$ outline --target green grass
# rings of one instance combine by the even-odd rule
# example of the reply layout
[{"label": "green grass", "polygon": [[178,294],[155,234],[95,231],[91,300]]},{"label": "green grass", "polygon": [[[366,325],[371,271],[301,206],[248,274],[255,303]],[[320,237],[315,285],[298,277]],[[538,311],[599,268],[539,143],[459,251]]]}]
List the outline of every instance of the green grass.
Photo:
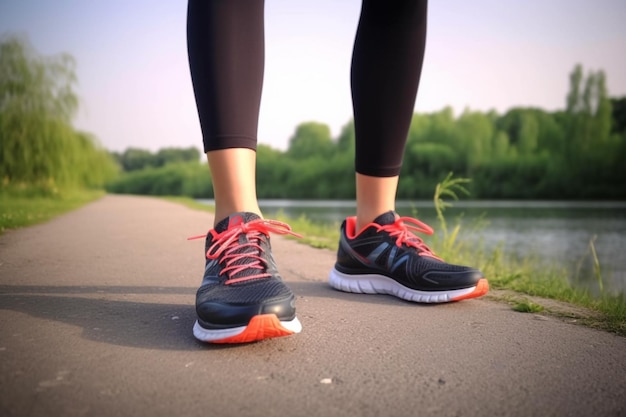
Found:
[{"label": "green grass", "polygon": [[530,313],[538,313],[544,310],[543,306],[535,303],[527,299],[516,301],[512,309],[519,312]]},{"label": "green grass", "polygon": [[75,209],[87,203],[95,200],[103,196],[105,192],[98,190],[77,190],[57,191],[53,193],[41,192],[31,189],[1,189],[0,194],[0,235],[7,230],[19,228],[45,222],[57,216]]},{"label": "green grass", "polygon": [[297,218],[292,218],[280,213],[274,217],[278,220],[287,223],[292,227],[293,231],[302,236],[302,238],[286,235],[289,239],[293,239],[316,248],[336,250],[338,245],[340,224],[332,225],[321,224],[313,222],[304,215]]},{"label": "green grass", "polygon": [[[438,234],[425,240],[438,255],[452,263],[476,266],[488,277],[491,288],[495,290],[508,290],[534,297],[532,301],[514,300],[511,307],[517,311],[540,312],[550,313],[549,309],[541,305],[543,299],[560,301],[589,310],[589,314],[578,317],[580,322],[626,336],[626,296],[622,294],[607,294],[593,295],[589,291],[572,287],[568,279],[569,273],[564,266],[548,265],[531,256],[523,259],[516,259],[506,254],[499,248],[489,251],[485,250],[481,245],[466,245],[461,241],[456,239],[460,225],[456,224],[450,229],[446,223],[438,228],[448,230],[447,234]],[[339,225],[327,226],[316,224],[303,216],[295,219],[279,214],[276,219],[289,223],[295,232],[303,235],[303,239],[288,237],[317,248],[336,250],[339,236]],[[167,200],[181,202],[189,207],[211,210],[208,206],[196,203],[192,199],[176,198]],[[446,221],[442,208],[440,222]],[[503,301],[511,302],[507,297]],[[436,199],[442,196],[437,194]]]},{"label": "green grass", "polygon": [[[580,319],[590,325],[626,336],[626,295],[622,293],[609,293],[601,290],[599,294],[593,294],[589,291],[582,288],[573,287],[569,280],[570,271],[563,265],[550,265],[530,257],[523,259],[514,259],[501,253],[486,254],[475,248],[458,254],[458,258],[464,259],[458,262],[456,257],[448,258],[455,262],[462,263],[471,256],[488,278],[491,288],[497,290],[508,290],[534,297],[534,304],[541,304],[541,299],[556,300],[587,309],[590,314],[581,313]],[[519,311],[522,307],[516,304],[513,308]]]}]

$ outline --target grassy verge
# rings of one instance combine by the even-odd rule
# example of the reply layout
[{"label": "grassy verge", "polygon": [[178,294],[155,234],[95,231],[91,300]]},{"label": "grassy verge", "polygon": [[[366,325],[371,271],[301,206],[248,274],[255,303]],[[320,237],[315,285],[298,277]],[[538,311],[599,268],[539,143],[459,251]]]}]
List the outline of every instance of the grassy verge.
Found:
[{"label": "grassy verge", "polygon": [[[429,239],[425,239],[438,255],[452,263],[470,265],[480,268],[488,278],[492,290],[488,297],[509,303],[515,311],[539,314],[549,314],[626,336],[626,295],[602,293],[595,296],[588,291],[573,287],[569,281],[569,272],[564,266],[550,265],[533,258],[517,259],[509,256],[499,249],[487,251],[480,245],[468,246],[456,239],[461,225],[449,226],[443,212],[451,204],[442,200],[444,196],[456,199],[458,192],[463,190],[463,184],[467,180],[446,178],[438,187],[434,198],[439,220],[438,234]],[[276,219],[289,223],[293,230],[305,237],[299,241],[314,247],[336,250],[339,236],[338,225],[328,226],[315,224],[305,217],[293,219],[279,214]],[[178,202],[190,207],[211,211],[210,207],[197,203],[190,199],[176,198],[168,200]]]},{"label": "grassy verge", "polygon": [[31,190],[10,190],[4,189],[0,191],[0,235],[9,229],[13,229],[32,225],[45,222],[59,215],[75,209],[89,202],[96,200],[104,195],[104,191],[96,190],[75,190],[51,193],[41,193]]},{"label": "grassy verge", "polygon": [[[551,265],[530,258],[518,259],[508,257],[497,250],[490,254],[482,252],[479,247],[471,250],[465,249],[456,256],[445,258],[457,263],[468,264],[467,259],[473,259],[473,265],[478,265],[488,278],[491,288],[490,297],[508,302],[515,311],[535,313],[542,312],[555,315],[626,336],[626,297],[624,293],[616,294],[601,292],[598,296],[585,289],[573,287],[569,280],[569,271],[565,266]],[[558,303],[564,303],[581,308],[569,308]]]},{"label": "grassy verge", "polygon": [[[445,196],[456,200],[459,192],[468,193],[463,185],[470,180],[453,178],[450,174],[443,182],[437,185],[434,198],[441,234],[434,239],[433,247],[438,254],[448,261],[458,264],[473,265],[480,268],[489,280],[492,289],[491,296],[509,302],[515,311],[535,313],[543,312],[564,317],[626,336],[626,294],[607,294],[600,284],[600,295],[594,295],[585,289],[573,287],[569,279],[570,271],[565,266],[550,264],[530,256],[522,259],[515,258],[498,249],[487,251],[480,245],[469,247],[456,240],[460,227],[460,223],[450,230],[443,211],[452,204],[444,200]],[[554,301],[561,302],[580,307],[579,309],[564,308]],[[598,260],[594,250],[592,250],[597,275],[599,270]],[[601,276],[594,277],[601,283]]]}]

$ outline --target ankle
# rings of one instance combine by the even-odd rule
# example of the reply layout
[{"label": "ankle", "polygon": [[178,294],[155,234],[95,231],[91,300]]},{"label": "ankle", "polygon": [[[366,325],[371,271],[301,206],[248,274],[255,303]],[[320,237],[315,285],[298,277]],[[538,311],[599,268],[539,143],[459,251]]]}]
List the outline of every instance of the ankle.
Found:
[{"label": "ankle", "polygon": [[217,209],[216,207],[214,218],[213,226],[215,227],[218,223],[236,213],[240,213],[245,212],[257,214],[259,217],[263,218],[260,208],[258,206],[254,207],[250,206],[245,208],[237,209],[233,208],[223,209]]},{"label": "ankle", "polygon": [[358,234],[362,230],[372,223],[376,219],[382,215],[391,211],[395,213],[395,211],[392,207],[392,209],[384,209],[380,211],[361,213],[357,212],[355,224],[355,233]]}]

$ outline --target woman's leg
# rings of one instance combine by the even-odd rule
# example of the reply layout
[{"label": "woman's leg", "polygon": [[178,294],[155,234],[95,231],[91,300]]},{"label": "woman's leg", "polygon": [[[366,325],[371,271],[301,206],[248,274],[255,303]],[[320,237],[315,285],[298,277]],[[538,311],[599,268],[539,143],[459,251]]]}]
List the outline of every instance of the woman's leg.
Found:
[{"label": "woman's leg", "polygon": [[257,132],[264,66],[264,5],[262,0],[188,0],[188,50],[191,73],[203,138],[213,182],[216,208],[214,228],[207,233],[205,246],[206,260],[203,279],[196,296],[196,310],[198,318],[193,329],[195,337],[203,341],[217,343],[239,343],[293,334],[300,331],[301,326],[295,314],[295,297],[278,274],[271,252],[269,233],[291,233],[288,225],[262,220],[257,202],[255,177]]},{"label": "woman's leg", "polygon": [[216,210],[216,222],[235,212],[252,212],[260,214],[257,201],[255,176],[257,133],[264,67],[264,2],[260,0],[190,0],[188,10],[188,54],[192,79],[204,144],[213,181]]},{"label": "woman's leg", "polygon": [[432,229],[415,219],[401,218],[395,213],[395,198],[404,149],[411,120],[424,54],[426,30],[426,0],[412,0],[388,2],[380,0],[364,0],[354,48],[352,67],[352,84],[356,141],[356,160],[357,216],[349,218],[343,223],[335,267],[330,271],[329,284],[340,291],[391,294],[409,301],[434,303],[454,301],[481,296],[487,292],[488,285],[481,272],[469,267],[448,264],[436,256],[412,230],[432,234]]},{"label": "woman's leg", "polygon": [[420,78],[425,48],[427,0],[392,1],[364,0],[354,46],[351,73],[351,78],[356,140],[357,228],[361,228],[386,211],[394,210],[397,185],[407,136],[414,109],[415,99]]}]

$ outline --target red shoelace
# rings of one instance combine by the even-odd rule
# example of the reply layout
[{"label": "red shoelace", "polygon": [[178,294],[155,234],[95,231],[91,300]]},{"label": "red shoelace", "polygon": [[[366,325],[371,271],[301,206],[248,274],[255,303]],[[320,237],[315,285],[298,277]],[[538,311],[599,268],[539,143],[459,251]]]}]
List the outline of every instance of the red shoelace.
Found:
[{"label": "red shoelace", "polygon": [[[235,276],[249,269],[254,269],[264,271],[268,267],[267,260],[261,256],[263,249],[259,243],[262,236],[269,237],[270,232],[278,234],[288,234],[298,237],[303,237],[292,231],[290,226],[285,223],[275,220],[257,219],[249,222],[232,226],[223,232],[218,234],[213,230],[209,232],[213,237],[213,241],[206,254],[207,259],[217,259],[221,257],[224,266],[219,275],[227,274],[228,278],[225,282],[226,285],[253,279],[271,277],[270,273],[264,272],[236,277]],[[247,243],[239,243],[240,234],[246,234]],[[201,235],[188,238],[193,239],[203,238],[208,235]],[[244,263],[238,262],[244,259],[248,261]],[[253,249],[241,251],[246,248]]]},{"label": "red shoelace", "polygon": [[408,217],[399,217],[394,223],[386,225],[380,225],[375,223],[371,223],[370,226],[374,226],[380,231],[384,231],[388,232],[390,236],[396,238],[396,246],[401,247],[404,243],[404,245],[416,248],[418,254],[432,257],[441,260],[441,258],[437,257],[428,246],[424,243],[422,239],[415,235],[412,231],[423,233],[431,236],[435,231],[430,226],[416,219]]}]

